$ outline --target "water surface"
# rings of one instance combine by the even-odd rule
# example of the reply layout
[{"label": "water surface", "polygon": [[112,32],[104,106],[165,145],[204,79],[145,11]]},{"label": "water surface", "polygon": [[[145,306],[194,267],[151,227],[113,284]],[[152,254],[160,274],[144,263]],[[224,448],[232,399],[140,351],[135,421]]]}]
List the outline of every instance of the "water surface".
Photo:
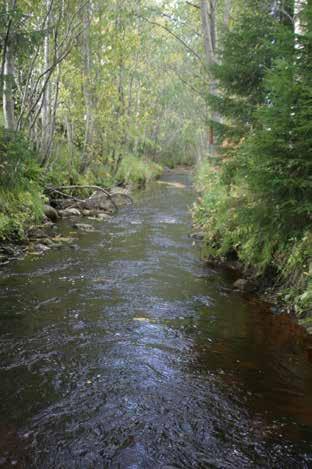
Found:
[{"label": "water surface", "polygon": [[[93,222],[96,232],[83,234],[70,246],[3,267],[0,276],[0,466],[28,468],[226,468],[312,468],[312,368],[303,339],[286,318],[275,316],[255,300],[242,297],[231,290],[232,274],[211,269],[200,260],[199,251],[190,238],[191,222],[189,211],[194,195],[187,175],[170,175],[165,178],[168,182],[179,182],[180,186],[156,184],[140,194],[134,207],[125,209],[108,222]],[[63,231],[68,234],[72,227],[64,224]]]}]

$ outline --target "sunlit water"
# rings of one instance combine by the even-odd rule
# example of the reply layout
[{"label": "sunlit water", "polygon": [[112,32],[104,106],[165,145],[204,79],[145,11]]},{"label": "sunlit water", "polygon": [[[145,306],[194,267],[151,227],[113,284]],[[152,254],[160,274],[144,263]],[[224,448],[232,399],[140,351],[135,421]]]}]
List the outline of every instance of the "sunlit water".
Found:
[{"label": "sunlit water", "polygon": [[[122,211],[108,222],[92,222],[97,231],[80,235],[74,245],[51,251],[40,257],[30,257],[2,268],[0,279],[0,466],[34,468],[236,468],[312,468],[312,367],[300,336],[294,333],[287,320],[275,316],[263,306],[232,291],[233,279],[229,273],[216,271],[201,262],[198,248],[189,237],[191,226],[189,209],[194,199],[188,176],[170,175],[167,180],[187,184],[186,188],[156,184],[139,195],[135,206]],[[72,229],[66,224],[62,229],[67,233]]]}]

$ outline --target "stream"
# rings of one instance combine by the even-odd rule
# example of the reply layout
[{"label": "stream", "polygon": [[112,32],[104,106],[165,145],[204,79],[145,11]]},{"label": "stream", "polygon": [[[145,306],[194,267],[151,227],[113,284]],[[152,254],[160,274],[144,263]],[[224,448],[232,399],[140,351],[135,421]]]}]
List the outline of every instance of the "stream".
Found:
[{"label": "stream", "polygon": [[[232,290],[233,272],[209,267],[200,259],[200,249],[189,236],[191,229],[190,208],[195,198],[189,175],[171,173],[136,196],[135,206],[123,209],[108,221],[92,221],[95,231],[79,235],[71,245],[49,251],[42,256],[30,256],[5,266],[0,271],[0,467],[35,468],[256,468],[312,468],[312,363],[303,336],[289,319],[274,313],[259,301]],[[72,233],[71,222],[63,222],[59,229],[65,236]]]}]

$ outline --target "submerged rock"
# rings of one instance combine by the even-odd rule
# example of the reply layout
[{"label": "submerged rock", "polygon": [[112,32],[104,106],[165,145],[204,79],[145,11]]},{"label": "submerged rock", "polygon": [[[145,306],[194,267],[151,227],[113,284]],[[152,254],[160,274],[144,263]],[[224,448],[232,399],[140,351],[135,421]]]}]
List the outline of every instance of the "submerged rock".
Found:
[{"label": "submerged rock", "polygon": [[244,279],[240,278],[234,282],[233,287],[238,290],[246,292],[250,292],[255,290],[255,287],[253,283],[246,279]]}]

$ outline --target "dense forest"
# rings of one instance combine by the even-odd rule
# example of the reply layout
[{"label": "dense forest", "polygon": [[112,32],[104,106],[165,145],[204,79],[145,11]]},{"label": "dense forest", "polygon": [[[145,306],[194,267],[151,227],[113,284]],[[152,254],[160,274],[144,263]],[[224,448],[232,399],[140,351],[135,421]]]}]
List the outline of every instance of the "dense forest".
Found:
[{"label": "dense forest", "polygon": [[0,117],[0,240],[21,239],[26,236],[28,226],[42,222],[48,187],[67,185],[96,185],[108,189],[118,184],[142,185],[161,174],[163,167],[185,165],[196,166],[196,183],[201,195],[194,207],[194,224],[203,233],[210,255],[224,257],[235,256],[259,278],[268,278],[280,287],[281,299],[295,306],[297,313],[308,325],[312,299],[311,229],[312,181],[312,5],[309,0],[213,0],[190,1],[114,0],[107,2],[99,0],[5,0],[0,6],[1,72],[2,107]]}]

